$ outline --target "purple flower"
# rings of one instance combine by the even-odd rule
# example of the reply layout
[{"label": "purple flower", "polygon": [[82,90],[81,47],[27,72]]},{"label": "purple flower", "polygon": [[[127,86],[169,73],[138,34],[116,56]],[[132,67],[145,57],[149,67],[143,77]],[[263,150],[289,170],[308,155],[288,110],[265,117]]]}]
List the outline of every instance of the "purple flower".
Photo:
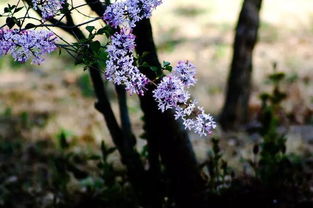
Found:
[{"label": "purple flower", "polygon": [[62,9],[63,5],[66,2],[63,0],[32,0],[33,6],[34,9],[36,10],[40,10],[40,11],[42,15],[43,19],[48,19],[54,16]]},{"label": "purple flower", "polygon": [[[179,110],[179,111],[181,114],[180,118],[182,118],[185,128],[189,130],[193,130],[193,131],[201,136],[205,136],[212,133],[212,130],[216,128],[216,124],[211,115],[204,113],[204,111],[202,107],[197,107],[198,111],[196,116],[194,117],[192,117],[185,112],[180,109]],[[176,113],[177,115],[177,111],[176,109]],[[195,111],[194,111],[195,113],[197,112]]]},{"label": "purple flower", "polygon": [[[109,58],[106,63],[107,67],[105,74],[106,78],[119,85],[123,84],[130,93],[143,94],[149,81],[146,76],[142,74],[134,64],[134,59],[133,55],[135,46],[135,37],[130,31],[135,27],[137,22],[145,18],[149,18],[153,10],[162,3],[162,0],[128,0],[120,2],[116,2],[108,6],[102,18],[114,28],[121,27],[120,32],[115,33],[111,38],[111,42],[107,47]],[[195,77],[196,71],[196,67],[188,61],[180,61],[170,74],[164,77],[153,92],[153,98],[157,101],[159,109],[163,112],[172,108],[175,112],[175,119],[181,119],[186,129],[192,130],[196,133],[202,135],[210,134],[216,125],[212,118],[209,114],[205,114],[202,108],[197,106],[197,102],[190,99],[190,93],[185,89],[195,85],[197,81]]]},{"label": "purple flower", "polygon": [[199,107],[198,106],[198,110],[200,110],[200,112],[194,120],[193,122],[193,126],[194,132],[200,135],[204,135],[205,136],[212,133],[212,130],[216,128],[216,124],[211,115],[204,113],[204,112],[203,108]]},{"label": "purple flower", "polygon": [[134,64],[134,59],[133,55],[135,46],[135,36],[123,29],[119,30],[121,31],[115,33],[111,38],[111,43],[107,47],[107,51],[109,55],[109,59],[106,61],[106,65],[105,78],[113,82],[118,85],[125,85],[127,92],[128,90],[132,95],[133,93],[143,95],[145,90],[146,90],[146,86],[149,82],[148,78],[140,72],[138,68]]},{"label": "purple flower", "polygon": [[206,135],[211,133],[216,126],[212,116],[205,114],[203,108],[198,106],[198,102],[190,99],[190,96],[188,92],[185,88],[188,88],[196,83],[195,74],[196,70],[195,66],[187,61],[180,61],[174,69],[172,73],[163,78],[161,82],[157,86],[157,87],[153,92],[153,96],[158,104],[158,108],[163,112],[169,109],[173,109],[175,112],[174,116],[176,120],[181,119],[186,129],[192,130],[196,133],[200,135]]},{"label": "purple flower", "polygon": [[189,93],[185,91],[183,83],[177,78],[178,77],[167,75],[169,76],[164,77],[157,87],[153,92],[153,96],[156,100],[158,103],[158,108],[163,112],[168,109],[175,108],[182,104],[186,103],[190,97]]},{"label": "purple flower", "polygon": [[153,9],[154,9],[162,3],[162,0],[128,0],[127,2],[126,0],[127,8],[127,13],[130,20],[130,27],[135,27],[136,23],[141,20],[146,18],[150,18],[152,14]]},{"label": "purple flower", "polygon": [[111,25],[112,27],[116,28],[120,25],[122,25],[128,22],[128,21],[126,18],[126,10],[127,10],[125,2],[115,2],[107,7],[105,13],[104,11],[103,20],[105,21]]},{"label": "purple flower", "polygon": [[149,82],[148,78],[140,72],[138,68],[134,64],[134,59],[133,55],[135,47],[135,36],[131,32],[132,28],[135,27],[136,22],[140,21],[141,19],[150,17],[153,9],[154,8],[161,3],[161,0],[149,0],[145,1],[141,0],[128,0],[124,1],[119,1],[112,4],[107,7],[102,19],[115,28],[121,27],[120,31],[111,36],[111,43],[107,47],[109,58],[106,62],[107,67],[106,68],[105,77],[116,84],[121,85],[121,84],[126,86],[126,90],[130,92],[143,95],[147,85]]},{"label": "purple flower", "polygon": [[6,55],[10,49],[10,48],[14,46],[13,42],[10,39],[10,38],[12,35],[13,30],[3,29],[1,29],[0,32],[0,56]]},{"label": "purple flower", "polygon": [[141,14],[143,18],[150,18],[153,10],[154,9],[158,6],[162,4],[162,0],[139,0],[140,3],[137,4],[141,6],[142,13]]},{"label": "purple flower", "polygon": [[16,29],[15,30],[1,29],[0,32],[0,55],[11,54],[15,61],[24,62],[31,58],[33,64],[41,64],[44,60],[43,55],[50,53],[56,49],[55,42],[56,38],[52,32],[44,31],[26,30],[20,31]]},{"label": "purple flower", "polygon": [[162,0],[127,0],[120,2],[116,2],[112,4],[107,7],[105,13],[104,11],[103,19],[113,27],[116,28],[119,26],[123,27],[124,26],[132,28],[134,28],[137,22],[145,18],[150,18],[153,10],[154,9],[162,3]]},{"label": "purple flower", "polygon": [[173,70],[173,74],[179,78],[186,87],[189,87],[195,85],[196,81],[197,81],[195,77],[196,72],[196,68],[194,65],[187,61],[179,61],[177,65]]}]

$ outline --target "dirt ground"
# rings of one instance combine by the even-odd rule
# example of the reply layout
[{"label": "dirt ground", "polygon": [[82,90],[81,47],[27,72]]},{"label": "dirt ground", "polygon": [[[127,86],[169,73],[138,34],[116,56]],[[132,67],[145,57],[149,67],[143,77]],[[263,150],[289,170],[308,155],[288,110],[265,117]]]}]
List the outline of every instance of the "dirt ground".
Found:
[{"label": "dirt ground", "polygon": [[[80,66],[74,66],[71,60],[67,57],[60,58],[55,54],[40,66],[29,65],[21,66],[14,64],[7,58],[1,58],[0,75],[0,111],[3,115],[9,111],[12,117],[26,116],[35,124],[22,132],[28,138],[32,140],[47,138],[52,138],[62,129],[68,130],[80,140],[98,144],[104,139],[110,143],[110,137],[102,118],[93,107],[94,99],[91,94],[88,79]],[[225,86],[232,53],[231,49],[235,26],[242,1],[236,0],[203,0],[199,1],[185,0],[164,0],[164,4],[156,11],[152,19],[155,40],[158,48],[160,60],[165,60],[175,64],[179,60],[191,60],[198,68],[198,85],[192,89],[193,95],[204,106],[206,110],[217,116],[223,104]],[[288,94],[288,99],[284,104],[286,111],[296,116],[289,132],[288,151],[307,152],[311,149],[306,144],[313,143],[312,130],[312,119],[308,122],[305,115],[313,111],[313,49],[313,0],[282,0],[270,1],[264,1],[261,16],[261,25],[258,44],[255,50],[253,80],[253,89],[251,101],[251,109],[257,109],[260,104],[258,97],[259,93],[271,88],[265,81],[265,76],[272,72],[272,65],[275,61],[278,65],[278,70],[286,72],[289,82],[284,83],[284,88]],[[224,135],[218,128],[215,134],[226,138],[221,142],[225,148],[226,157],[233,158],[234,153],[238,156],[234,164],[242,158],[251,157],[251,148],[257,139],[242,133]],[[128,103],[135,133],[138,137],[142,133],[140,117],[142,116],[135,96],[131,96]],[[202,138],[192,135],[193,141],[198,157],[204,159],[210,143],[210,138]],[[0,133],[8,136],[11,127],[4,125],[5,121],[1,120]],[[108,90],[111,95],[114,109],[117,115],[116,100],[112,86],[108,83]],[[44,125],[37,124],[43,121]]]}]

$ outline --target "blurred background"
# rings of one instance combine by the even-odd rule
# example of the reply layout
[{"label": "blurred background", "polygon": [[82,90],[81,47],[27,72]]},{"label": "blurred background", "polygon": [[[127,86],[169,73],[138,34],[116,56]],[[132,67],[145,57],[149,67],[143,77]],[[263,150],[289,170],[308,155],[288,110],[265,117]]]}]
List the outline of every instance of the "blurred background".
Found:
[{"label": "blurred background", "polygon": [[[102,139],[108,146],[112,146],[111,138],[102,117],[94,108],[95,99],[91,83],[88,74],[83,70],[83,66],[75,65],[72,59],[63,51],[60,56],[58,51],[47,57],[45,62],[40,66],[16,63],[8,56],[0,57],[0,138],[22,138],[22,145],[26,150],[14,156],[24,158],[35,148],[38,141],[43,141],[56,144],[65,136],[68,142],[75,145],[74,151],[81,152],[97,152]],[[252,90],[249,107],[251,122],[255,118],[261,107],[260,94],[265,91],[270,91],[272,87],[266,77],[273,72],[273,63],[277,63],[277,71],[285,73],[285,78],[282,84],[282,90],[287,93],[287,97],[282,104],[288,118],[287,138],[287,151],[310,156],[313,151],[313,55],[313,0],[265,0],[261,8],[259,37],[253,56],[253,79]],[[160,60],[170,62],[174,65],[178,60],[189,60],[197,66],[198,72],[198,83],[192,90],[192,94],[207,111],[211,113],[217,118],[223,107],[226,85],[232,57],[232,50],[236,24],[242,4],[242,0],[164,0],[164,4],[155,11],[152,20],[154,36]],[[226,159],[234,168],[241,169],[240,162],[242,158],[251,158],[253,153],[251,149],[258,139],[256,135],[240,131],[224,133],[219,126],[212,136],[218,136]],[[135,95],[129,97],[128,104],[134,132],[139,137],[142,133],[142,113],[139,106],[138,99]],[[192,140],[199,161],[204,161],[211,146],[210,138],[191,134]],[[106,83],[115,113],[118,115],[118,108],[114,88],[110,83]],[[10,144],[5,140],[0,146],[1,151],[7,151],[19,143]],[[145,144],[145,140],[139,140],[137,148],[141,151]],[[16,3],[11,1],[1,1],[0,8],[9,3]],[[117,154],[111,160],[118,162],[115,158]],[[84,13],[92,14],[89,10]]]}]

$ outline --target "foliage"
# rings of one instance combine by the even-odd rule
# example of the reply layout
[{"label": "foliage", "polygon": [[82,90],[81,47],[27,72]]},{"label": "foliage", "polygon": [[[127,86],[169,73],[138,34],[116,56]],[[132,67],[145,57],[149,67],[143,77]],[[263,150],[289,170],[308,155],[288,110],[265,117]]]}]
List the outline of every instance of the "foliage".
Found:
[{"label": "foliage", "polygon": [[232,170],[224,159],[222,159],[223,155],[223,153],[220,148],[219,143],[219,139],[215,138],[212,138],[212,145],[213,143],[212,150],[208,152],[208,157],[207,161],[202,164],[202,168],[203,166],[205,168],[205,172],[208,176],[208,188],[211,193],[219,194],[224,191],[222,190],[228,189],[231,185],[232,179],[234,176],[234,174]]},{"label": "foliage", "polygon": [[281,90],[281,84],[286,78],[284,73],[276,71],[276,65],[274,65],[274,72],[268,76],[268,81],[274,86],[270,93],[263,92],[260,96],[262,103],[260,117],[261,127],[258,131],[262,137],[262,144],[254,146],[253,153],[260,158],[258,161],[251,161],[255,171],[256,177],[260,179],[265,186],[275,190],[281,190],[290,188],[301,189],[305,190],[304,185],[303,175],[304,167],[303,161],[300,157],[293,154],[286,154],[286,138],[285,133],[281,130],[281,126],[284,116],[282,102],[287,98],[287,94]]},{"label": "foliage", "polygon": [[129,183],[127,175],[124,168],[116,167],[110,159],[111,155],[115,153],[115,148],[110,148],[102,141],[100,151],[91,152],[77,151],[78,146],[74,141],[75,135],[70,131],[62,128],[56,136],[55,143],[51,142],[53,138],[40,139],[32,142],[23,137],[22,133],[25,129],[32,128],[36,126],[42,126],[44,122],[39,123],[34,119],[28,119],[33,116],[26,112],[16,115],[14,115],[9,108],[0,114],[0,123],[3,127],[5,122],[9,127],[13,127],[8,135],[0,134],[0,207],[10,208],[17,207],[16,201],[19,207],[48,208],[55,208],[87,207],[85,206],[118,208],[129,207],[138,207],[137,197]]}]

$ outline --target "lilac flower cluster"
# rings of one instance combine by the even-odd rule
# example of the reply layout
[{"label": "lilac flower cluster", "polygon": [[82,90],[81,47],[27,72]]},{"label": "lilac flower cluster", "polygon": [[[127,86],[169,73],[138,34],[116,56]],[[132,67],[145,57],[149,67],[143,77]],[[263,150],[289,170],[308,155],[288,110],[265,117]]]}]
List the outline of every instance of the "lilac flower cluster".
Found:
[{"label": "lilac flower cluster", "polygon": [[43,19],[48,19],[54,16],[62,9],[63,5],[66,2],[63,0],[32,0],[33,6],[34,9],[36,10],[40,10],[40,11],[42,14]]},{"label": "lilac flower cluster", "polygon": [[152,10],[161,4],[161,0],[128,0],[124,1],[118,1],[108,6],[102,18],[114,28],[120,27],[120,31],[111,36],[111,43],[107,46],[107,50],[109,57],[106,63],[107,67],[106,68],[105,77],[116,84],[121,85],[121,84],[126,86],[126,90],[132,94],[134,93],[143,95],[149,81],[146,76],[141,73],[134,63],[134,59],[133,55],[135,47],[135,37],[132,33],[132,29],[138,21],[151,16]]},{"label": "lilac flower cluster", "polygon": [[133,94],[133,93],[143,95],[146,88],[145,87],[149,81],[147,77],[141,73],[138,68],[134,64],[134,60],[133,53],[135,46],[135,36],[127,31],[121,28],[120,32],[116,32],[111,38],[111,43],[107,47],[107,51],[109,55],[109,59],[106,62],[106,66],[105,77],[109,80],[114,82],[115,84],[120,85],[122,84],[126,86],[126,90]]},{"label": "lilac flower cluster", "polygon": [[[135,37],[132,33],[132,29],[135,27],[137,22],[145,18],[149,18],[154,8],[161,4],[163,0],[126,0],[124,1],[118,1],[108,6],[103,16],[104,21],[116,29],[121,28],[111,37],[111,41],[107,48],[109,57],[106,63],[106,68],[105,77],[109,80],[119,85],[123,84],[129,92],[143,95],[149,81],[147,77],[141,73],[138,68],[134,65],[134,59],[133,55],[135,47]],[[156,100],[158,104],[158,108],[163,112],[172,108],[175,112],[175,119],[182,119],[186,128],[195,132],[201,135],[209,135],[216,125],[212,117],[204,112],[203,108],[198,106],[196,101],[192,101],[189,93],[186,89],[194,85],[197,81],[195,77],[196,71],[196,67],[187,61],[180,61],[170,74],[164,77],[153,92],[153,96]]]},{"label": "lilac flower cluster", "polygon": [[168,109],[180,107],[179,106],[180,103],[186,103],[190,97],[189,93],[187,92],[186,91],[184,86],[180,79],[175,76],[169,75],[165,77],[164,77],[160,83],[158,84],[157,89],[154,90],[153,95],[156,100],[158,104],[159,109],[163,112]]},{"label": "lilac flower cluster", "polygon": [[177,65],[173,70],[173,74],[181,80],[185,87],[189,88],[190,86],[194,86],[197,81],[195,77],[196,73],[196,67],[191,63],[187,61],[179,61]]},{"label": "lilac flower cluster", "polygon": [[12,30],[8,29],[0,29],[0,57],[7,54],[11,54],[13,58],[17,61],[21,62],[25,62],[31,58],[33,64],[41,64],[44,60],[43,55],[50,53],[56,49],[55,42],[56,38],[52,32],[45,31],[25,30],[20,31],[16,29]]},{"label": "lilac flower cluster", "polygon": [[107,7],[106,11],[104,12],[103,19],[113,27],[116,28],[119,26],[124,26],[132,28],[135,27],[136,23],[137,22],[145,18],[149,18],[151,16],[153,9],[154,9],[162,3],[162,0],[125,0],[127,1],[122,1],[114,3]]},{"label": "lilac flower cluster", "polygon": [[205,113],[202,107],[197,106],[197,102],[190,99],[190,94],[185,90],[196,83],[195,74],[195,66],[187,61],[180,61],[171,74],[163,78],[161,82],[153,92],[154,97],[158,103],[159,109],[163,112],[168,109],[175,109],[175,119],[182,119],[185,127],[190,130],[193,129],[195,133],[202,135],[206,135],[211,133],[214,128],[216,127],[216,123],[213,121],[213,117],[210,115]]}]

